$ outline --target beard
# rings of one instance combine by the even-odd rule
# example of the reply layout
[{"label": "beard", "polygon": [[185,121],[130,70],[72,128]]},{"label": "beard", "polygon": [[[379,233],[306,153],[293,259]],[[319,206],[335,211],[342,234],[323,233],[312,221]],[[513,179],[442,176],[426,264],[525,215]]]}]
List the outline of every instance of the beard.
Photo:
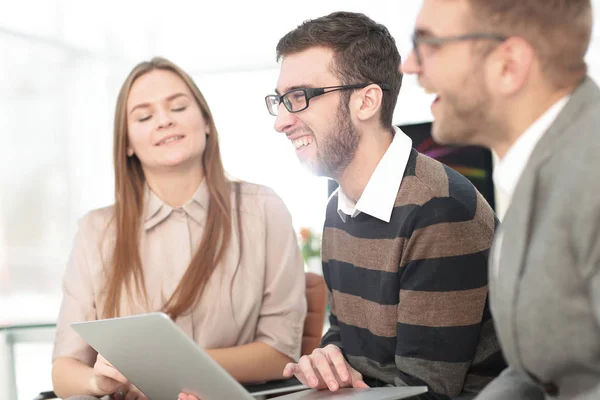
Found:
[{"label": "beard", "polygon": [[442,108],[441,113],[434,121],[432,127],[432,137],[438,144],[447,145],[486,145],[493,130],[499,128],[498,124],[492,116],[493,104],[491,96],[485,87],[482,72],[479,71],[470,76],[462,85],[458,85],[459,89],[454,94],[444,93],[440,98]]},{"label": "beard", "polygon": [[316,159],[312,164],[311,168],[316,175],[337,179],[345,170],[355,157],[358,147],[360,139],[360,134],[352,122],[348,107],[348,102],[341,101],[336,114],[336,118],[333,126],[326,137],[319,144],[317,142]]}]

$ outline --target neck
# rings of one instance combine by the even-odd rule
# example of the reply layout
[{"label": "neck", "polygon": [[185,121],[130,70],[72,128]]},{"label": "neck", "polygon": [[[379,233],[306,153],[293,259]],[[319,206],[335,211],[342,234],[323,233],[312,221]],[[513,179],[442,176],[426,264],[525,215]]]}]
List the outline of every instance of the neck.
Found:
[{"label": "neck", "polygon": [[532,125],[557,102],[565,96],[572,92],[574,88],[570,88],[552,92],[544,91],[525,96],[516,101],[512,98],[510,108],[507,108],[507,116],[503,119],[510,122],[505,127],[505,131],[491,147],[501,160],[515,143],[527,130]]},{"label": "neck", "polygon": [[356,202],[361,196],[368,182],[380,161],[392,142],[393,136],[390,131],[392,128],[385,129],[378,126],[378,128],[362,132],[358,148],[353,160],[338,177],[334,178],[347,196]]},{"label": "neck", "polygon": [[204,177],[204,172],[202,168],[195,167],[182,170],[177,170],[171,169],[156,171],[144,171],[147,183],[151,190],[163,201],[171,207],[180,207],[188,202],[201,184]]}]

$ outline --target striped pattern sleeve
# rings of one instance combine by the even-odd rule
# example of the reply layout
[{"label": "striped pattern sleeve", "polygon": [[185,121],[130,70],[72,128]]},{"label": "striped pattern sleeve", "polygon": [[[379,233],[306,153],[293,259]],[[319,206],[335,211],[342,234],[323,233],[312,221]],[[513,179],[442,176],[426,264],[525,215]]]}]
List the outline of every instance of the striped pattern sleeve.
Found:
[{"label": "striped pattern sleeve", "polygon": [[324,347],[330,344],[334,345],[341,349],[344,354],[343,344],[342,343],[339,324],[335,312],[335,305],[333,299],[331,288],[328,280],[326,280],[328,288],[328,296],[330,308],[329,321],[330,325],[327,331],[323,337],[321,343],[321,347]]},{"label": "striped pattern sleeve", "polygon": [[493,235],[493,228],[486,222],[495,219],[479,194],[472,198],[472,207],[466,207],[464,202],[453,197],[433,198],[422,205],[411,223],[413,229],[404,247],[401,262],[400,296],[397,311],[397,327],[396,364],[400,374],[396,381],[398,385],[418,385],[420,381],[430,387],[429,399],[446,399],[460,394],[480,341],[481,321],[486,308],[487,294],[487,258]]}]

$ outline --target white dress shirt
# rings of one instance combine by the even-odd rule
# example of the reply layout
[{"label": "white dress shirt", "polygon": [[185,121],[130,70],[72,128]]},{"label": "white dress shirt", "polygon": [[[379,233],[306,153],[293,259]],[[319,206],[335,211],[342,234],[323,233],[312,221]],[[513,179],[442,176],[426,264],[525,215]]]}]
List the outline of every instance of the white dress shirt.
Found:
[{"label": "white dress shirt", "polygon": [[347,216],[355,217],[362,212],[381,220],[389,223],[400,185],[409,159],[412,146],[412,139],[405,134],[398,128],[394,127],[395,134],[392,142],[381,159],[369,180],[359,200],[355,202],[346,195],[340,186],[337,190],[338,194],[338,214],[345,223]]},{"label": "white dress shirt", "polygon": [[[515,188],[527,164],[534,149],[545,133],[556,119],[569,100],[570,96],[565,96],[555,103],[526,130],[515,142],[509,149],[504,158],[499,161],[496,166],[493,173],[493,178],[497,189],[501,191],[506,197],[508,201],[505,209],[509,208]],[[496,242],[494,246],[494,272],[497,276],[503,233],[501,225],[497,233]]]},{"label": "white dress shirt", "polygon": [[493,176],[494,181],[498,189],[507,196],[509,203],[512,199],[512,195],[523,171],[533,151],[537,144],[565,106],[569,99],[569,96],[565,96],[554,104],[525,131],[515,142],[509,149],[504,158],[499,161],[494,169]]}]

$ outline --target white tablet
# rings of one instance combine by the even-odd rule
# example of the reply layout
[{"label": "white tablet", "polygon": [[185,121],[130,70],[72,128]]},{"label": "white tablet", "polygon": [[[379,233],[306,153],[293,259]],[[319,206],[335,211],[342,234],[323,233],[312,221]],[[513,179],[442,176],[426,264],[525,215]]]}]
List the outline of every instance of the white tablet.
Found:
[{"label": "white tablet", "polygon": [[[175,400],[180,392],[191,393],[203,400],[254,400],[254,396],[267,394],[267,392],[249,392],[231,376],[188,336],[164,313],[157,312],[133,316],[77,323],[72,324],[73,329],[93,348],[104,357],[151,400]],[[388,387],[368,389],[343,389],[336,392],[306,390],[277,398],[282,400],[336,399],[370,399],[391,400],[408,398],[427,391],[427,387]],[[298,391],[307,387],[301,385],[276,389],[281,392]]]},{"label": "white tablet", "polygon": [[417,386],[415,387],[382,387],[363,389],[344,388],[340,389],[335,392],[325,391],[306,390],[276,398],[278,400],[317,400],[321,399],[334,400],[397,400],[410,398],[428,392],[427,386]]}]

